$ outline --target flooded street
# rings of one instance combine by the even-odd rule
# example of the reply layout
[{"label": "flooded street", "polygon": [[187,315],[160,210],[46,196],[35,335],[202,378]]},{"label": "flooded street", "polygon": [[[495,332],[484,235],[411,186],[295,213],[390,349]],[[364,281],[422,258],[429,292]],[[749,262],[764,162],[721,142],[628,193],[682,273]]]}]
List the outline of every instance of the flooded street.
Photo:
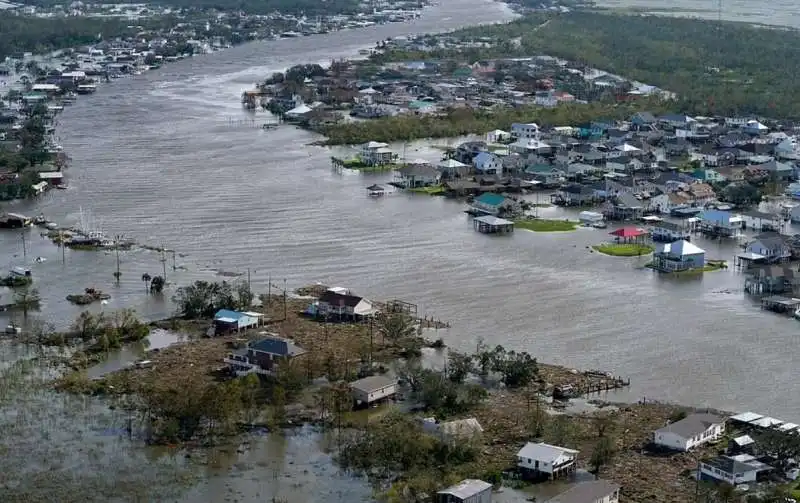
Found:
[{"label": "flooded street", "polygon": [[[25,237],[27,261],[40,255],[48,261],[32,266],[36,285],[44,298],[43,317],[64,328],[82,310],[63,299],[92,285],[111,294],[110,304],[91,309],[133,308],[150,319],[167,317],[174,310],[166,299],[147,295],[141,275],[167,273],[169,292],[196,279],[222,279],[218,271],[251,273],[254,289],[266,292],[268,279],[294,287],[314,282],[345,286],[375,299],[398,298],[418,303],[420,312],[450,322],[452,328],[438,332],[449,346],[470,351],[479,340],[529,352],[542,361],[582,368],[598,368],[632,379],[630,389],[608,396],[613,400],[649,398],[726,409],[760,411],[787,420],[800,419],[800,403],[778,399],[780,394],[798,392],[793,366],[800,356],[797,321],[759,310],[742,292],[743,278],[733,268],[696,277],[665,278],[642,268],[648,258],[614,258],[591,253],[589,246],[608,240],[608,230],[582,229],[572,233],[543,234],[521,231],[507,237],[491,237],[474,232],[459,202],[426,196],[395,193],[379,199],[366,198],[365,186],[390,180],[392,175],[331,171],[329,149],[309,146],[318,136],[289,126],[270,131],[231,126],[231,121],[252,117],[239,104],[240,93],[268,75],[296,63],[324,63],[351,55],[385,37],[512,18],[505,6],[481,0],[453,0],[428,8],[422,18],[408,25],[392,25],[248,45],[170,65],[156,71],[101,87],[95,95],[84,98],[61,115],[58,135],[73,160],[68,175],[69,191],[51,191],[38,202],[12,204],[14,210],[72,225],[88,212],[103,232],[177,250],[177,271],[152,251],[137,250],[121,254],[121,283],[114,286],[115,255],[108,253],[68,251],[63,264],[61,251],[31,229]],[[97,488],[107,501],[123,497],[112,491],[142,491],[142,501],[262,501],[291,493],[294,502],[369,500],[370,491],[363,481],[339,474],[324,451],[324,438],[307,430],[288,437],[252,440],[250,450],[221,453],[206,466],[205,479],[184,495],[169,494],[175,482],[198,476],[182,456],[132,447],[128,439],[108,434],[124,426],[124,418],[92,400],[37,392],[0,400],[0,501],[3,488],[36,487],[46,469],[68,488]],[[18,232],[0,232],[1,267],[23,263],[22,239]],[[697,240],[709,258],[732,260],[736,244]],[[406,156],[436,159],[440,152],[410,143]],[[542,217],[568,216],[561,209],[540,209]],[[1,360],[10,361],[12,349],[6,345]],[[122,355],[125,364],[141,355]]]}]

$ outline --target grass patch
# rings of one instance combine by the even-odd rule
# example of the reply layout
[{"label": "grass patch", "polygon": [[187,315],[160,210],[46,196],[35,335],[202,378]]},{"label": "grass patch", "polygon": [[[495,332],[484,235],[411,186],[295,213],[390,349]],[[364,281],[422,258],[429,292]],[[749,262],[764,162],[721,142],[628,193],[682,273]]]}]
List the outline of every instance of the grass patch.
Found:
[{"label": "grass patch", "polygon": [[[695,268],[681,271],[668,272],[664,274],[681,275],[689,275],[700,274],[706,272],[711,272],[719,270],[727,269],[727,262],[723,260],[709,260],[703,268]],[[644,267],[654,268],[653,262],[649,262]]]},{"label": "grass patch", "polygon": [[578,227],[578,222],[566,220],[533,219],[521,219],[519,220],[514,220],[514,223],[517,228],[538,232],[564,232],[573,231]]},{"label": "grass patch", "polygon": [[598,252],[606,255],[624,257],[630,257],[646,255],[651,253],[655,250],[652,246],[632,243],[603,243],[605,244],[591,246],[593,249]]},{"label": "grass patch", "polygon": [[441,195],[445,193],[445,188],[437,185],[438,186],[433,186],[421,187],[409,189],[409,192],[425,194],[432,195]]}]

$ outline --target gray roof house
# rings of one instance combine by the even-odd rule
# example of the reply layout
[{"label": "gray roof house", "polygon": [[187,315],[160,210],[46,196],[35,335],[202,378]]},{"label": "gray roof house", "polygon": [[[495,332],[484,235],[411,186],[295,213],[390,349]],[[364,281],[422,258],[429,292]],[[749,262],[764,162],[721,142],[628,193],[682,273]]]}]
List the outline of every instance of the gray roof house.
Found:
[{"label": "gray roof house", "polygon": [[491,503],[492,485],[482,480],[466,479],[457,484],[437,492],[435,501],[438,503]]},{"label": "gray roof house", "polygon": [[375,375],[366,377],[350,383],[351,393],[356,404],[361,405],[369,405],[376,402],[393,397],[397,392],[397,380],[383,375]]},{"label": "gray roof house", "polygon": [[719,439],[725,431],[725,419],[712,414],[700,413],[691,414],[684,418],[655,431],[653,441],[656,446],[679,451],[687,451],[697,446]]},{"label": "gray roof house", "polygon": [[619,499],[620,485],[614,483],[607,480],[598,479],[593,481],[578,483],[563,493],[548,501],[548,503],[617,503]]}]

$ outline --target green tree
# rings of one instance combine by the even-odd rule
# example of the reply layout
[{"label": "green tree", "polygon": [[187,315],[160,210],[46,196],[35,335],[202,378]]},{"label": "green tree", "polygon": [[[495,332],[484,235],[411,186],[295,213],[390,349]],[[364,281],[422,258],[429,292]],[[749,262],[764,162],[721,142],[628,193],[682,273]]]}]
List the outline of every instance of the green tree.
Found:
[{"label": "green tree", "polygon": [[37,289],[25,287],[15,292],[14,297],[14,306],[23,311],[23,318],[27,319],[29,311],[38,311],[40,308],[41,298]]},{"label": "green tree", "polygon": [[614,440],[610,436],[604,435],[598,438],[592,451],[589,463],[591,465],[593,473],[597,475],[602,467],[610,463],[615,453],[616,449]]},{"label": "green tree", "polygon": [[459,384],[463,382],[469,374],[473,372],[473,360],[471,356],[453,351],[448,351],[447,377],[452,381]]},{"label": "green tree", "polygon": [[416,329],[410,316],[403,313],[395,312],[381,313],[377,318],[379,334],[380,332],[384,339],[396,343],[406,339],[413,338],[416,334]]}]

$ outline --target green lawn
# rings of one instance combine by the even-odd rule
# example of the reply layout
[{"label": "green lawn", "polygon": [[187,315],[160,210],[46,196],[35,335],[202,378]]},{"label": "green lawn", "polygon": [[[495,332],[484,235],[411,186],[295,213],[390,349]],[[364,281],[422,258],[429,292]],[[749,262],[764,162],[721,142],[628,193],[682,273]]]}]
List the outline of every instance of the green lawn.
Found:
[{"label": "green lawn", "polygon": [[514,220],[514,223],[517,228],[537,232],[566,232],[575,230],[578,226],[578,222],[566,220],[531,219],[521,219],[519,220]]},{"label": "green lawn", "polygon": [[[723,260],[708,260],[705,266],[701,268],[697,268],[681,271],[677,271],[665,274],[682,275],[689,275],[700,274],[706,272],[710,272],[720,270],[727,269],[727,262]],[[645,267],[653,268],[653,263],[651,262],[647,264],[646,263]]]},{"label": "green lawn", "polygon": [[419,193],[431,195],[441,195],[445,193],[444,187],[440,186],[428,186],[426,187],[421,187],[410,189],[408,191],[415,193]]},{"label": "green lawn", "polygon": [[612,243],[602,243],[604,244],[591,246],[597,252],[612,256],[629,257],[647,255],[653,252],[654,248],[648,245],[629,243],[622,244]]}]

